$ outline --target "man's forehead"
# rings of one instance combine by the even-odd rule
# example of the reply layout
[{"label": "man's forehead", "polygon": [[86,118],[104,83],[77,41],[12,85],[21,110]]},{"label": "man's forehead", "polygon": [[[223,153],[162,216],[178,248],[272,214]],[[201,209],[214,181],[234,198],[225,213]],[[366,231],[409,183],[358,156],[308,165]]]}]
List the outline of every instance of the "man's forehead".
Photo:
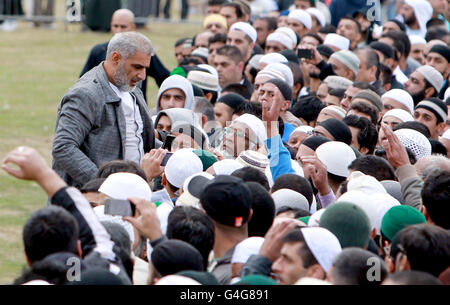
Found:
[{"label": "man's forehead", "polygon": [[183,91],[181,89],[177,88],[171,88],[164,91],[162,95],[166,96],[175,95],[180,95],[184,97],[185,95]]},{"label": "man's forehead", "polygon": [[422,82],[424,81],[424,77],[420,72],[416,71],[414,72],[410,75],[411,80],[412,79],[416,79]]},{"label": "man's forehead", "polygon": [[240,30],[231,30],[228,32],[228,36],[229,38],[240,39],[244,40],[246,35],[246,33]]},{"label": "man's forehead", "polygon": [[427,58],[437,58],[447,61],[445,57],[440,54],[436,52],[430,52],[427,54]]},{"label": "man's forehead", "polygon": [[224,55],[216,55],[214,61],[219,64],[224,63],[229,63],[233,62],[230,58]]}]

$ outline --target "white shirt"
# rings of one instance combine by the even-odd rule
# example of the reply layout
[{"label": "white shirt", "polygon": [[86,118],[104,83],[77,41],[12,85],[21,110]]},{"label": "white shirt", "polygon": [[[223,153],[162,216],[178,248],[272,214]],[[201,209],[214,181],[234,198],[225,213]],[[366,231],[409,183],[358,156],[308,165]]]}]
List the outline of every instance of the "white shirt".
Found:
[{"label": "white shirt", "polygon": [[136,162],[136,163],[140,164],[144,154],[142,134],[143,130],[143,121],[139,109],[136,102],[136,98],[129,92],[124,92],[119,90],[114,84],[110,83],[111,87],[114,91],[121,99],[121,106],[125,117],[126,125],[125,155],[124,159]]},{"label": "white shirt", "polygon": [[394,75],[397,81],[403,85],[408,81],[408,77],[403,73],[399,67],[398,65],[394,71],[393,70],[393,75]]}]

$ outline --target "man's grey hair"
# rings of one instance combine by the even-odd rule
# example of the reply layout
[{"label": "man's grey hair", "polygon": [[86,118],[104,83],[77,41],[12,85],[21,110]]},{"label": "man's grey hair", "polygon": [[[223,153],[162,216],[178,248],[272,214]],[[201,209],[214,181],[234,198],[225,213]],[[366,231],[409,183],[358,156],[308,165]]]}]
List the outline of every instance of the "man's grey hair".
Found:
[{"label": "man's grey hair", "polygon": [[209,102],[207,98],[201,97],[195,97],[195,102],[193,110],[196,113],[201,113],[201,114],[206,116],[208,120],[209,121],[213,121],[215,120],[214,111],[214,107],[211,102]]},{"label": "man's grey hair", "polygon": [[109,59],[113,53],[113,52],[117,52],[121,55],[123,59],[127,59],[135,55],[137,51],[150,55],[152,55],[154,51],[151,41],[145,36],[137,32],[123,32],[115,35],[110,41],[108,45],[107,53],[106,58]]},{"label": "man's grey hair", "polygon": [[416,170],[423,180],[424,180],[432,173],[436,170],[444,169],[445,170],[450,170],[450,161],[446,156],[438,155],[432,155],[424,158],[423,158],[417,162],[415,166]]}]

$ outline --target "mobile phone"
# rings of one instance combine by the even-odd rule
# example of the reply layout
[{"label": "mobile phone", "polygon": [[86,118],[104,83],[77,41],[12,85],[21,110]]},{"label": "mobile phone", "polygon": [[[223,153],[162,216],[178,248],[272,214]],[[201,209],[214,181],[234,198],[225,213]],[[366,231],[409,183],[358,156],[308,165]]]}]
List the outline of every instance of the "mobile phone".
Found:
[{"label": "mobile phone", "polygon": [[166,166],[167,163],[170,158],[173,154],[174,153],[168,152],[167,152],[161,163],[161,166]]},{"label": "mobile phone", "polygon": [[104,211],[105,215],[124,216],[126,216],[133,217],[135,213],[135,206],[128,200],[123,200],[117,199],[109,198],[105,200],[105,209]]},{"label": "mobile phone", "polygon": [[170,152],[172,144],[174,140],[176,137],[173,135],[167,135],[164,141],[162,148],[165,149],[169,150]]},{"label": "mobile phone", "polygon": [[299,58],[312,59],[313,57],[313,50],[307,49],[298,49],[297,52],[297,57]]}]

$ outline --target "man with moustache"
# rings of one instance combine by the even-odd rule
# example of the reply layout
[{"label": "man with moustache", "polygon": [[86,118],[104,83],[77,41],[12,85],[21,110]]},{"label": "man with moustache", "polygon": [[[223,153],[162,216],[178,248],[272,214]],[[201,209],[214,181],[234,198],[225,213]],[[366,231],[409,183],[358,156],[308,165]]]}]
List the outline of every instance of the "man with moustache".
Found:
[{"label": "man with moustache", "polygon": [[53,168],[69,185],[78,187],[95,178],[99,166],[110,161],[120,159],[133,161],[140,164],[145,153],[150,151],[155,145],[154,130],[151,118],[141,90],[135,86],[146,77],[146,70],[150,65],[150,61],[153,50],[152,44],[144,35],[134,32],[123,32],[115,35],[109,43],[105,61],[85,74],[77,82],[63,97],[58,109],[52,153],[53,157]]}]

